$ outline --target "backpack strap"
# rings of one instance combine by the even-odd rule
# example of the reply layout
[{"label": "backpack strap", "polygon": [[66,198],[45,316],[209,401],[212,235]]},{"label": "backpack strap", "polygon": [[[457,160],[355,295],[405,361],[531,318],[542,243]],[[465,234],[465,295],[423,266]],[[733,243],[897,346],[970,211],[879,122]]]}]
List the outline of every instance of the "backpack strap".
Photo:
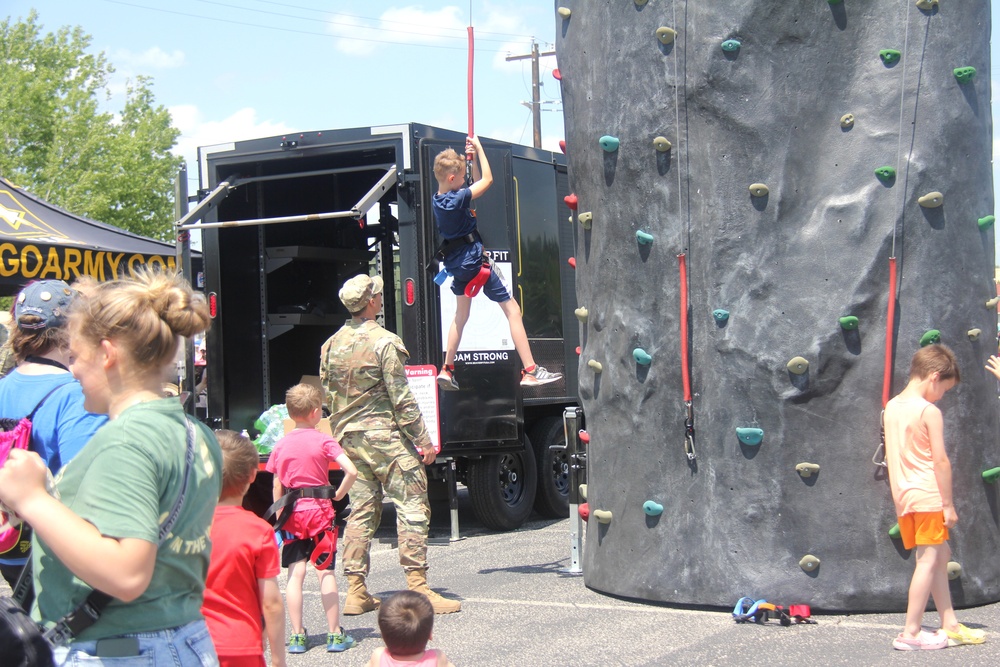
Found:
[{"label": "backpack strap", "polygon": [[36,413],[49,397],[59,389],[72,383],[72,379],[68,382],[63,383],[54,387],[46,393],[26,417],[26,419],[31,420],[33,419]]}]

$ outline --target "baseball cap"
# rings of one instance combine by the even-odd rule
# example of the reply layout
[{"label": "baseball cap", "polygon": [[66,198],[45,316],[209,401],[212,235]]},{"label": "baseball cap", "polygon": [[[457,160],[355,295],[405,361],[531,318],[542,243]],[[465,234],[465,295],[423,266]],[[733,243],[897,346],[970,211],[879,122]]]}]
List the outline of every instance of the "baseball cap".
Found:
[{"label": "baseball cap", "polygon": [[346,281],[339,293],[340,299],[349,312],[354,313],[363,309],[366,303],[376,295],[383,292],[383,279],[379,276],[372,277],[361,274],[353,277]]},{"label": "baseball cap", "polygon": [[[19,328],[23,330],[34,331],[55,327],[61,327],[66,323],[69,307],[77,293],[66,282],[59,280],[44,280],[30,283],[18,295],[15,302],[15,320]],[[39,320],[34,322],[21,322],[23,316],[35,316]]]}]

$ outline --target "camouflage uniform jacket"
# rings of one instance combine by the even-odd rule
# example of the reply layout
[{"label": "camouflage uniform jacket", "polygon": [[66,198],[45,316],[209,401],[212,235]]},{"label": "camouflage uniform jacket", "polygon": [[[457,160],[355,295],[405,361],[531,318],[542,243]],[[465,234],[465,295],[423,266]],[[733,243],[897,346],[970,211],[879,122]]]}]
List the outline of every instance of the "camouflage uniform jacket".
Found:
[{"label": "camouflage uniform jacket", "polygon": [[345,432],[375,430],[399,430],[403,438],[410,441],[418,448],[426,448],[432,444],[419,408],[407,382],[404,365],[409,355],[400,338],[372,321],[360,321],[351,319],[322,346],[320,358],[320,376],[326,391],[326,400],[331,412],[330,421],[334,438],[340,440]]}]

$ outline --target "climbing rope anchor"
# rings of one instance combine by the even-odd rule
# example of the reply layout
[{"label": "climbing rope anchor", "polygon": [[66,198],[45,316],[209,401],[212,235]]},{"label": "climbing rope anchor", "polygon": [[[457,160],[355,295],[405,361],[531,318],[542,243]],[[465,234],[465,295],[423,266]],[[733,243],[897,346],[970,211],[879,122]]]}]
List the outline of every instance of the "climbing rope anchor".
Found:
[{"label": "climbing rope anchor", "polygon": [[686,432],[685,439],[685,452],[689,461],[695,461],[696,455],[694,437],[695,433],[694,424],[693,405],[691,401],[685,401],[687,416],[685,422],[685,428]]}]

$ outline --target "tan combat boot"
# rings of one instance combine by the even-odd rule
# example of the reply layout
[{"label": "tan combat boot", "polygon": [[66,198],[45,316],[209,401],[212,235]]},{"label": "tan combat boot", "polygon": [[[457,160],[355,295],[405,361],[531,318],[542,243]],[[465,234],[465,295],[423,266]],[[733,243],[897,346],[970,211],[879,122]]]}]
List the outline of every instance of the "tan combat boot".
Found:
[{"label": "tan combat boot", "polygon": [[426,574],[426,570],[414,570],[406,572],[407,583],[410,590],[421,593],[428,597],[433,607],[435,614],[444,614],[457,612],[461,610],[461,603],[458,601],[444,598],[429,588],[427,584]]},{"label": "tan combat boot", "polygon": [[380,605],[380,600],[372,596],[367,590],[364,576],[355,574],[347,574],[349,586],[345,601],[342,610],[342,615],[360,615],[378,609]]}]

